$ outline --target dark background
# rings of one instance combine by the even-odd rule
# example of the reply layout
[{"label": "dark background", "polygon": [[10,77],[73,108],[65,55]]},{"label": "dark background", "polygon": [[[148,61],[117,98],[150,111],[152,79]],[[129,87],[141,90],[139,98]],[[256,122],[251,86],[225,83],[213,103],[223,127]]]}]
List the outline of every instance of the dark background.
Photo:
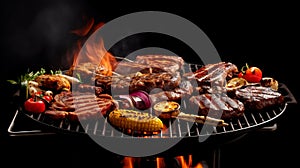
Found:
[{"label": "dark background", "polygon": [[[81,138],[69,136],[25,137],[9,137],[6,131],[15,111],[15,105],[12,101],[14,98],[13,94],[15,90],[6,80],[15,79],[29,69],[33,71],[42,67],[49,69],[67,68],[70,64],[70,58],[66,57],[67,51],[73,47],[78,37],[74,35],[70,31],[84,25],[87,18],[94,18],[96,23],[109,21],[129,13],[148,10],[153,10],[173,13],[185,18],[194,23],[203,30],[213,43],[222,59],[242,66],[246,63],[259,67],[263,70],[264,76],[270,76],[287,85],[297,99],[299,95],[298,76],[298,53],[296,45],[298,44],[298,33],[296,23],[299,19],[295,4],[282,3],[256,4],[206,4],[202,3],[196,4],[176,4],[164,5],[152,2],[142,2],[136,7],[126,7],[115,2],[111,5],[90,1],[12,1],[1,4],[0,11],[1,25],[0,29],[1,65],[1,97],[2,101],[1,120],[0,146],[8,150],[0,150],[1,154],[16,161],[8,163],[13,164],[19,160],[29,165],[41,161],[46,164],[57,165],[78,165],[93,161],[90,157],[81,153],[93,151],[90,155],[108,155],[101,150],[96,150],[97,146],[93,144],[85,144],[81,142]],[[279,167],[279,165],[295,163],[293,151],[298,145],[296,136],[298,131],[298,105],[291,105],[278,122],[278,129],[274,132],[263,133],[256,132],[242,139],[236,143],[225,146],[221,156],[224,161],[224,165],[234,167],[263,167],[267,166]],[[139,36],[135,38],[130,38],[121,42],[122,52],[116,49],[112,51],[117,55],[127,54],[133,51],[138,47],[160,46],[168,48],[179,55],[188,53],[192,55],[192,51],[186,49],[178,50],[178,46],[174,47],[173,44],[181,44],[177,41],[171,41],[168,45],[159,43],[156,38],[144,39]],[[27,156],[27,151],[34,154]],[[51,152],[55,154],[53,160]],[[76,158],[83,158],[79,162]]]}]

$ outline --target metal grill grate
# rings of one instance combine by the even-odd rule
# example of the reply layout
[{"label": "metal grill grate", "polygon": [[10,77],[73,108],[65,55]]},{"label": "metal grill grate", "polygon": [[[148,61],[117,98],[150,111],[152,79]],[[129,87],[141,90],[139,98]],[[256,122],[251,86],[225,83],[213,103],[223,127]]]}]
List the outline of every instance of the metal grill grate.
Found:
[{"label": "metal grill grate", "polygon": [[43,114],[26,114],[32,119],[52,127],[65,131],[79,133],[87,133],[90,135],[112,137],[130,138],[134,137],[155,138],[173,138],[192,137],[207,136],[214,135],[231,133],[236,132],[243,132],[251,130],[253,128],[263,127],[266,124],[274,120],[278,117],[286,110],[287,104],[284,105],[284,106],[271,109],[267,111],[257,112],[245,112],[243,116],[226,122],[230,125],[221,127],[219,126],[213,126],[207,125],[204,129],[202,124],[184,121],[179,119],[169,120],[164,123],[166,126],[160,133],[152,135],[145,135],[141,136],[135,132],[131,133],[114,129],[108,122],[106,118],[96,120],[77,123],[73,123],[66,120],[54,121],[49,118]]}]

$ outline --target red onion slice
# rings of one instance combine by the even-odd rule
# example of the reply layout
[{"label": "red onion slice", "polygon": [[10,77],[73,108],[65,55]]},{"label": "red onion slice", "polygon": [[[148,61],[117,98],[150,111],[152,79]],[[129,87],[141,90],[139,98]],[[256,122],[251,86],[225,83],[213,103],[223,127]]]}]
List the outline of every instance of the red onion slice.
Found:
[{"label": "red onion slice", "polygon": [[138,109],[143,110],[147,109],[151,107],[151,101],[149,96],[147,92],[143,91],[137,91],[132,93],[131,92],[130,96],[133,102],[134,106]]}]

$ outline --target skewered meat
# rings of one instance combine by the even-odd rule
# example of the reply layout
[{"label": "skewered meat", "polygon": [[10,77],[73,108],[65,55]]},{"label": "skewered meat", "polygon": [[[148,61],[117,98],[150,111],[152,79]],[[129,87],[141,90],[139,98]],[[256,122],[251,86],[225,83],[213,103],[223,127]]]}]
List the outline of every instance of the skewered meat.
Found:
[{"label": "skewered meat", "polygon": [[269,87],[259,86],[247,86],[247,87],[236,90],[235,95],[236,97],[244,103],[246,109],[248,109],[258,111],[264,109],[268,107],[272,107],[277,105],[281,105],[285,102],[284,97],[280,92],[276,91]]},{"label": "skewered meat", "polygon": [[198,115],[209,116],[215,118],[228,119],[236,117],[240,117],[244,113],[245,109],[244,105],[241,101],[229,97],[225,94],[211,94],[208,93],[204,94],[193,96],[189,99],[190,102],[192,107],[190,108],[198,110]]},{"label": "skewered meat", "polygon": [[111,111],[117,107],[117,105],[109,94],[101,94],[96,96],[95,94],[80,93],[64,92],[59,93],[61,94],[56,94],[53,103],[50,105],[49,109],[45,111],[45,113],[53,118],[59,118],[61,119],[66,118],[71,120],[72,121],[84,120],[89,119],[96,119],[102,116],[103,115],[104,116],[110,111]]}]

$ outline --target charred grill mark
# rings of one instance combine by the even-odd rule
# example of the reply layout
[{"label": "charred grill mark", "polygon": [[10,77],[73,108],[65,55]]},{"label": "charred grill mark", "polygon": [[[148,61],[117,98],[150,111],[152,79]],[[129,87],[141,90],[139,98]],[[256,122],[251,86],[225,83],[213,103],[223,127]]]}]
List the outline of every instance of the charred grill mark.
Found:
[{"label": "charred grill mark", "polygon": [[245,107],[244,109],[244,104],[239,101],[239,100],[228,97],[226,94],[211,94],[205,93],[207,94],[196,95],[198,96],[193,96],[189,99],[190,103],[199,109],[198,111],[198,115],[204,115],[204,116],[208,115],[208,112],[211,112],[211,116],[217,117],[221,116],[222,119],[226,119],[240,116],[244,113]]}]

